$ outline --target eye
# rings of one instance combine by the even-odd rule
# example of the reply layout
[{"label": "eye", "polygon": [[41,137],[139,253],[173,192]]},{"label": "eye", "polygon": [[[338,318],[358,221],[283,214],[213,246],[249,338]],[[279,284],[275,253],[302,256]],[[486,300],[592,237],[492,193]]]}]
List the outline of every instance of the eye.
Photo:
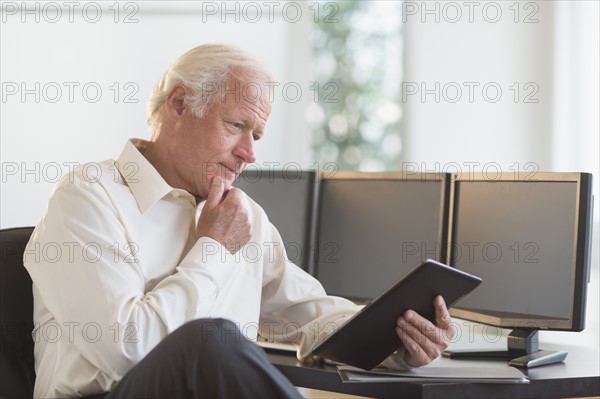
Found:
[{"label": "eye", "polygon": [[262,138],[262,134],[254,134],[253,137],[255,141],[257,141],[261,139]]},{"label": "eye", "polygon": [[244,127],[243,123],[235,122],[229,122],[231,126],[235,129],[239,130],[243,130]]}]

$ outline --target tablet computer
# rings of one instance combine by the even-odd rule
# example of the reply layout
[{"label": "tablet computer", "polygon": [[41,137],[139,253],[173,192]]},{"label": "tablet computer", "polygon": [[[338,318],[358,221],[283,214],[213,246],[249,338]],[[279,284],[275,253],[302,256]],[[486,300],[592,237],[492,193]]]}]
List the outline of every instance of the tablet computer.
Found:
[{"label": "tablet computer", "polygon": [[408,309],[412,309],[435,324],[435,310],[432,302],[437,295],[442,295],[448,308],[474,289],[481,283],[481,279],[477,277],[433,260],[426,260],[408,274],[391,288],[372,301],[313,349],[313,354],[331,360],[368,370],[374,368],[403,345],[396,332],[396,319]]}]

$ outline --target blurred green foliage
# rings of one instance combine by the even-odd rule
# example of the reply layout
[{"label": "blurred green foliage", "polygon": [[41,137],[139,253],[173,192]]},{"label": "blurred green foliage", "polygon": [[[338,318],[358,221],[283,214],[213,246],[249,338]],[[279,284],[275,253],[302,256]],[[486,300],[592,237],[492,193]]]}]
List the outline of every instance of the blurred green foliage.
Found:
[{"label": "blurred green foliage", "polygon": [[400,124],[402,113],[400,94],[402,75],[402,44],[401,1],[332,1],[313,3],[314,25],[312,40],[316,82],[314,102],[307,108],[307,118],[313,130],[314,160],[321,163],[336,162],[340,170],[382,171],[399,169],[402,146]]}]

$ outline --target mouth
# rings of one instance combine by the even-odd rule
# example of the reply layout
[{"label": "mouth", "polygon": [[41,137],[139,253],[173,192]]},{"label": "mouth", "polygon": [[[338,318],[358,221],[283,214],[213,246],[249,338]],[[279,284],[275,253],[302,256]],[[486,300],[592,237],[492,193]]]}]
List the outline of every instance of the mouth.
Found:
[{"label": "mouth", "polygon": [[222,163],[220,164],[225,171],[226,174],[234,174],[232,175],[237,176],[241,173],[242,169],[243,168],[231,168],[226,165]]},{"label": "mouth", "polygon": [[236,164],[236,166],[232,167],[229,166],[223,163],[219,163],[220,169],[221,169],[220,173],[223,178],[225,179],[228,184],[233,184],[233,183],[241,173],[243,169],[243,165]]}]

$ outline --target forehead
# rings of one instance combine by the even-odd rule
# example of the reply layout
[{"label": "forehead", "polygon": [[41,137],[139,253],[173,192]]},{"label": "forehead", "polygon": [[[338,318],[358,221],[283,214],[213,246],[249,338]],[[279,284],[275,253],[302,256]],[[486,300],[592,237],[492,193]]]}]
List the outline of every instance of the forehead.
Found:
[{"label": "forehead", "polygon": [[226,93],[231,93],[235,91],[247,100],[252,102],[262,100],[271,103],[272,101],[271,95],[273,91],[272,87],[274,84],[273,79],[266,75],[258,71],[242,67],[235,67],[229,71],[229,76],[224,85]]},{"label": "forehead", "polygon": [[221,105],[226,109],[233,112],[248,113],[252,114],[259,119],[266,121],[271,111],[271,99],[269,87],[263,81],[256,79],[244,79],[230,78],[223,87],[222,98]]}]

